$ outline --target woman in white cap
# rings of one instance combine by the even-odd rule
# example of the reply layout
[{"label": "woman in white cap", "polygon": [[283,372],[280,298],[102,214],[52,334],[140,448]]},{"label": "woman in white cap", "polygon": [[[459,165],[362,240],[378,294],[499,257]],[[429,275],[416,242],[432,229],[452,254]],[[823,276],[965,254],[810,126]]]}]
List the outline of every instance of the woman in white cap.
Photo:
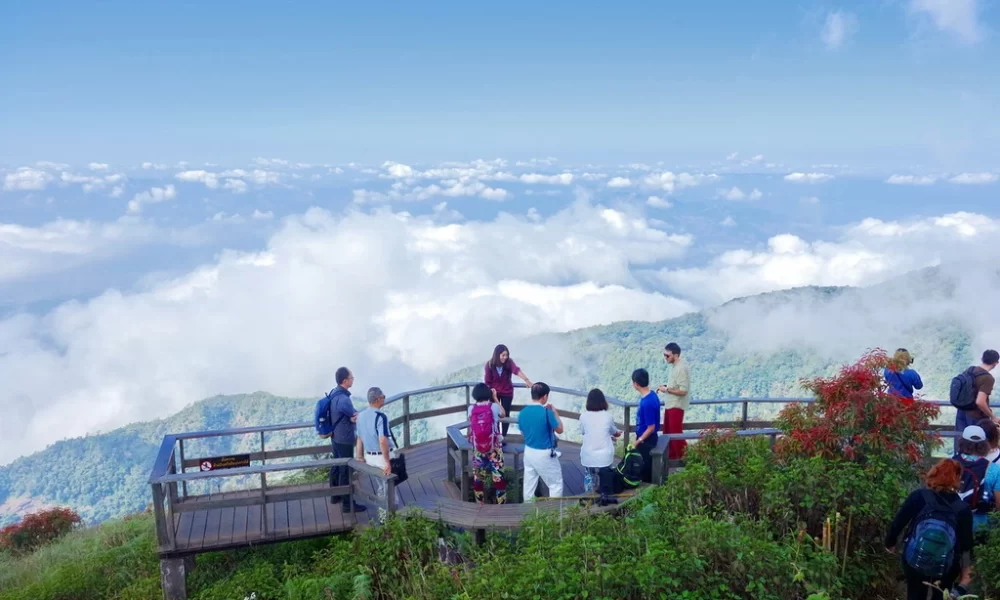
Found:
[{"label": "woman in white cap", "polygon": [[977,425],[969,425],[963,431],[962,436],[958,443],[958,453],[953,457],[963,468],[961,484],[957,494],[972,508],[974,529],[979,543],[988,530],[990,513],[1000,506],[1000,465],[991,462],[986,458],[992,449],[983,428]]}]

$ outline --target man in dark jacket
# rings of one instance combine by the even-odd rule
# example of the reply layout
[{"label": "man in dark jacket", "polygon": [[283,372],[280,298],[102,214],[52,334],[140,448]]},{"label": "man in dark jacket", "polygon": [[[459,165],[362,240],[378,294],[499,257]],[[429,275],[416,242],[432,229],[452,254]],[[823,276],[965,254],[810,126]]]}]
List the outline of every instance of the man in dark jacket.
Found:
[{"label": "man in dark jacket", "polygon": [[[335,373],[337,386],[331,393],[330,409],[331,413],[331,420],[334,424],[332,438],[334,458],[352,458],[354,453],[355,439],[355,424],[358,413],[355,409],[351,400],[349,388],[353,385],[354,379],[353,374],[347,367],[339,367]],[[331,487],[350,485],[350,466],[331,466],[330,473],[330,483]],[[331,496],[331,503],[341,502],[344,512],[359,511],[366,511],[366,506],[356,503],[351,507],[350,496]]]}]

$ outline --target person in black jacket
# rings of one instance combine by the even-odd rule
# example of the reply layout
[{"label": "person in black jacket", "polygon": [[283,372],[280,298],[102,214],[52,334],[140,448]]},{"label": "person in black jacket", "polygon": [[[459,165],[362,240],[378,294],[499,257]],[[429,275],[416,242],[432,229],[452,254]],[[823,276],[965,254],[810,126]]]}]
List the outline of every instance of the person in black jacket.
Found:
[{"label": "person in black jacket", "polygon": [[941,600],[943,596],[942,590],[949,590],[957,583],[963,587],[969,584],[971,577],[973,538],[973,517],[970,507],[956,494],[960,486],[962,470],[959,463],[951,459],[943,459],[930,470],[926,478],[927,487],[916,490],[910,494],[898,512],[890,526],[885,539],[885,547],[890,552],[894,552],[898,536],[906,529],[911,533],[916,519],[929,501],[935,501],[954,510],[957,516],[956,546],[954,552],[955,560],[951,570],[935,586],[929,586],[926,580],[903,560],[902,565],[907,584],[907,600]]}]

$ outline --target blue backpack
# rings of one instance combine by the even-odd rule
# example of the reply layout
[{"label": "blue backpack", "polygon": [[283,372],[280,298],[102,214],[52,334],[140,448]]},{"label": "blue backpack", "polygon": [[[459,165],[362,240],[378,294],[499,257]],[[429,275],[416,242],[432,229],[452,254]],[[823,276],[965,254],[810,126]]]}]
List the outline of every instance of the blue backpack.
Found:
[{"label": "blue backpack", "polygon": [[324,438],[328,438],[332,436],[335,428],[343,418],[343,415],[333,423],[332,418],[332,403],[335,396],[336,387],[317,402],[314,417],[314,426],[319,437]]},{"label": "blue backpack", "polygon": [[946,503],[933,491],[926,489],[921,491],[926,504],[915,520],[905,543],[904,560],[915,571],[928,580],[935,581],[944,577],[954,566],[957,537],[958,511],[964,507],[960,504],[956,505]]}]

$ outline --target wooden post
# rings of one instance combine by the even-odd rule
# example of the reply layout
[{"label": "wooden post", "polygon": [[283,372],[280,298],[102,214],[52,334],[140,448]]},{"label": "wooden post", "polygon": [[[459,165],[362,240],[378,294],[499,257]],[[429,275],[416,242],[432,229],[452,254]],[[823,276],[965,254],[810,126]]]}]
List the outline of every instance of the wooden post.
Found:
[{"label": "wooden post", "polygon": [[[184,463],[184,440],[180,438],[179,443],[179,467],[182,474],[185,472]],[[186,499],[188,495],[186,481],[182,481],[182,496]]]},{"label": "wooden post", "polygon": [[262,514],[262,530],[263,538],[266,539],[269,537],[269,533],[267,523],[267,513],[266,490],[266,473],[261,473],[261,499],[263,500],[261,516]]},{"label": "wooden post", "polygon": [[[385,510],[385,518],[387,518],[396,511],[395,494],[395,477],[390,477],[385,480],[384,488],[385,492],[385,497],[383,501]],[[380,516],[380,522],[384,522],[384,519]]]},{"label": "wooden post", "polygon": [[465,401],[467,410],[471,403],[471,389],[467,384],[465,387]]},{"label": "wooden post", "polygon": [[446,434],[447,469],[447,473],[448,481],[454,483],[458,483],[456,476],[456,462],[452,451],[457,449],[455,446],[451,436]]},{"label": "wooden post", "polygon": [[409,448],[410,444],[410,396],[408,394],[402,398],[403,406],[403,448]]},{"label": "wooden post", "polygon": [[471,500],[471,481],[468,473],[469,467],[469,451],[466,449],[462,449],[460,453],[462,461],[461,468],[461,477],[460,486],[462,498],[465,502]]},{"label": "wooden post", "polygon": [[624,423],[623,444],[623,448],[626,448],[628,446],[629,442],[631,427],[631,408],[628,404],[624,408]]},{"label": "wooden post", "polygon": [[187,562],[185,558],[165,558],[160,560],[161,584],[164,600],[187,600],[186,587],[186,580]]},{"label": "wooden post", "polygon": [[262,465],[266,464],[265,441],[265,432],[261,430],[260,435],[260,443],[261,459]]},{"label": "wooden post", "polygon": [[158,545],[169,543],[167,528],[168,525],[165,518],[163,505],[164,495],[161,483],[152,483],[152,492],[154,515],[155,525]]},{"label": "wooden post", "polygon": [[743,400],[742,405],[742,415],[741,419],[742,425],[741,429],[745,430],[747,429],[748,415],[748,404],[749,404],[747,400]]}]

